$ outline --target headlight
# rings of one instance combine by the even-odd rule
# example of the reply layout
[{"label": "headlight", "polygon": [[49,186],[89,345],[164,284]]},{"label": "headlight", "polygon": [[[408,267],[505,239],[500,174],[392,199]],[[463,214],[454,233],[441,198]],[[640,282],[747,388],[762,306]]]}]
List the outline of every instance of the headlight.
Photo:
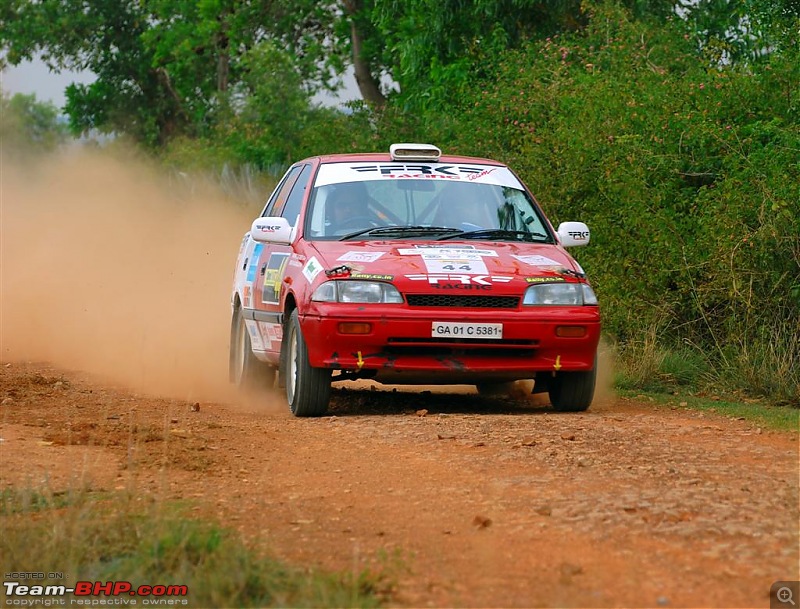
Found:
[{"label": "headlight", "polygon": [[352,280],[333,280],[321,284],[313,293],[311,300],[325,302],[358,303],[394,303],[399,304],[403,303],[403,298],[393,285],[381,282]]},{"label": "headlight", "polygon": [[585,305],[598,305],[598,300],[593,290],[589,284],[581,284],[583,291],[583,297]]},{"label": "headlight", "polygon": [[578,283],[544,283],[531,286],[526,290],[522,305],[535,306],[568,306],[597,305],[598,301],[592,289],[588,284]]}]

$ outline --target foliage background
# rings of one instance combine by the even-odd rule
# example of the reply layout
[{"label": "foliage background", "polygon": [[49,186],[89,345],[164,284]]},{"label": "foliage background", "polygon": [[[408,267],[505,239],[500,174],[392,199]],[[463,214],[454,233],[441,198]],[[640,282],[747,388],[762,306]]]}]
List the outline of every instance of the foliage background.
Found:
[{"label": "foliage background", "polygon": [[[42,52],[54,68],[89,68],[99,75],[96,84],[68,89],[66,112],[73,133],[104,132],[135,141],[166,165],[184,170],[255,171],[276,179],[291,161],[325,152],[387,149],[392,141],[432,141],[448,152],[496,158],[511,164],[533,191],[553,221],[583,220],[593,229],[592,245],[574,252],[590,276],[601,299],[607,337],[619,356],[621,386],[659,388],[687,385],[699,391],[738,390],[800,407],[800,128],[800,7],[794,0],[602,2],[462,1],[384,0],[236,2],[229,0],[131,0],[110,5],[99,0],[3,0],[0,4],[0,42],[10,63]],[[62,135],[52,109],[3,96],[3,145],[25,138],[51,147]],[[336,87],[342,70],[357,58],[367,65],[362,78],[388,77],[394,85],[339,109],[312,104],[313,93]]]}]

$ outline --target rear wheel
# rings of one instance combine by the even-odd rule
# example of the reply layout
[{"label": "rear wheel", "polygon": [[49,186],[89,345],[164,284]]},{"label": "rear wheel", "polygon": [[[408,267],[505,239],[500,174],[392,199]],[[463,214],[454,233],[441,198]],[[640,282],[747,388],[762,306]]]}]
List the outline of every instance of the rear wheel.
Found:
[{"label": "rear wheel", "polygon": [[237,308],[231,323],[231,332],[229,362],[229,381],[241,388],[246,389],[259,387],[272,388],[272,382],[274,378],[274,368],[256,358],[252,351],[251,340],[240,308]]},{"label": "rear wheel", "polygon": [[329,402],[331,390],[331,373],[329,369],[312,367],[309,362],[306,344],[301,331],[297,308],[291,314],[288,324],[288,334],[286,343],[285,376],[287,399],[292,413],[296,416],[301,417],[320,416],[325,414]]},{"label": "rear wheel", "polygon": [[587,410],[592,402],[596,383],[597,365],[596,359],[594,367],[591,371],[561,372],[554,377],[549,379],[548,385],[550,401],[555,410],[565,412],[577,412]]}]

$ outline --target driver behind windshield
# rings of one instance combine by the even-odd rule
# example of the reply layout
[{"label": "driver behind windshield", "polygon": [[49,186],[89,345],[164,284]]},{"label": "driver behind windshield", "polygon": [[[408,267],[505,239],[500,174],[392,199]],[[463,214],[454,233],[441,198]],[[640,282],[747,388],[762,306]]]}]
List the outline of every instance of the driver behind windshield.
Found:
[{"label": "driver behind windshield", "polygon": [[380,217],[370,208],[369,203],[370,198],[362,184],[358,183],[340,184],[329,196],[326,202],[327,227],[326,234],[340,234],[344,232],[350,232],[383,224]]},{"label": "driver behind windshield", "polygon": [[475,184],[460,184],[448,184],[439,197],[438,208],[433,219],[433,224],[437,226],[454,227],[466,231],[471,231],[497,227],[496,204],[490,188]]}]

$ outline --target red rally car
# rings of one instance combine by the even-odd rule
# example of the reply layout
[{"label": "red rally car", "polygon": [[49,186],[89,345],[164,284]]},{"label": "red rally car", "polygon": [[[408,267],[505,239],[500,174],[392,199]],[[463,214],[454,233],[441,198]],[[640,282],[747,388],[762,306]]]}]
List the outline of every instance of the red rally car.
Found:
[{"label": "red rally car", "polygon": [[236,265],[232,297],[230,377],[235,384],[271,383],[270,376],[285,388],[290,410],[297,416],[317,416],[326,413],[333,381],[363,379],[392,384],[469,384],[486,394],[506,391],[514,380],[534,379],[534,393],[547,392],[556,410],[581,411],[589,408],[594,394],[601,323],[597,300],[582,268],[564,248],[588,244],[590,233],[584,222],[564,222],[555,231],[529,190],[509,167],[494,160],[444,155],[430,144],[393,144],[388,153],[340,154],[315,157],[297,162],[287,171],[242,241]]}]

